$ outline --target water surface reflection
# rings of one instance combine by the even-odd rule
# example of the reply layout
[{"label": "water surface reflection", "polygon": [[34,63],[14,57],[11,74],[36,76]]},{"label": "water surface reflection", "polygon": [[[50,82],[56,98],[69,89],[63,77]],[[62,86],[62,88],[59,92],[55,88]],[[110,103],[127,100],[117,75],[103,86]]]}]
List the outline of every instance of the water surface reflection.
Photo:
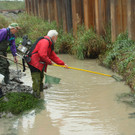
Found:
[{"label": "water surface reflection", "polygon": [[[129,119],[127,114],[134,112],[134,108],[130,108],[124,104],[116,102],[116,95],[125,92],[129,92],[130,90],[128,86],[124,85],[124,82],[117,82],[112,78],[104,76],[92,74],[80,71],[71,70],[58,67],[49,66],[48,70],[48,74],[58,77],[62,79],[60,84],[55,85],[44,91],[45,97],[45,103],[46,109],[39,113],[35,114],[34,110],[28,114],[20,117],[12,121],[8,120],[0,120],[0,128],[1,134],[11,133],[10,128],[14,128],[14,134],[19,135],[135,135],[135,123],[134,119]],[[90,70],[104,73],[112,75],[114,73],[109,70],[105,69],[104,67],[98,66],[96,60],[83,60],[85,61],[78,60],[68,55],[58,55],[70,66]],[[31,79],[28,72],[25,78],[25,83],[31,84]]]}]

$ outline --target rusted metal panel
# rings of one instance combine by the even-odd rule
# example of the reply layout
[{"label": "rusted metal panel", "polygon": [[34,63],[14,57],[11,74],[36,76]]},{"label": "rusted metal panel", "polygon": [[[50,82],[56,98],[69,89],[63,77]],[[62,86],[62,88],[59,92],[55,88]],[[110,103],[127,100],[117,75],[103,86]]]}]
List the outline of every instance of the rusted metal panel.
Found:
[{"label": "rusted metal panel", "polygon": [[27,0],[25,0],[25,10],[27,14],[28,12],[28,5]]},{"label": "rusted metal panel", "polygon": [[66,1],[68,0],[62,0],[62,12],[63,24],[63,28],[65,32],[70,32],[72,28],[72,15],[71,4],[71,0]]},{"label": "rusted metal panel", "polygon": [[47,21],[48,19],[48,11],[47,0],[43,0],[42,3],[43,1],[42,5],[43,3],[42,7],[43,5],[43,19]]},{"label": "rusted metal panel", "polygon": [[98,34],[104,34],[104,30],[106,25],[110,22],[111,22],[112,37],[112,41],[116,41],[115,40],[119,33],[121,33],[128,29],[130,39],[134,39],[135,35],[134,36],[135,31],[134,29],[135,19],[134,21],[135,16],[134,13],[135,13],[134,9],[135,1],[133,0],[25,0],[26,12],[29,14],[33,14],[43,18],[44,20],[48,20],[50,22],[54,20],[56,20],[58,26],[63,25],[63,28],[65,32],[69,32],[73,27],[73,32],[76,33],[77,29],[77,25],[80,24],[84,23],[87,29],[92,27],[96,30]]},{"label": "rusted metal panel", "polygon": [[122,0],[122,24],[123,28],[122,32],[126,32],[124,31],[127,30],[127,1],[129,0]]},{"label": "rusted metal panel", "polygon": [[77,26],[78,24],[82,24],[84,21],[84,20],[83,16],[84,18],[83,13],[83,0],[72,0],[72,18],[73,30],[74,36],[76,34],[77,30]]},{"label": "rusted metal panel", "polygon": [[41,0],[41,17],[44,18],[44,0]]},{"label": "rusted metal panel", "polygon": [[34,14],[34,8],[35,10],[34,4],[34,0],[31,0],[31,14],[35,15]]},{"label": "rusted metal panel", "polygon": [[76,0],[72,0],[72,14],[73,28],[73,34],[76,35],[77,29],[77,14],[76,16],[77,12],[77,9]]},{"label": "rusted metal panel", "polygon": [[54,21],[55,19],[55,15],[54,10],[55,12],[54,7],[54,0],[49,0],[50,4],[50,8],[49,6],[50,10],[50,21]]},{"label": "rusted metal panel", "polygon": [[38,16],[38,7],[37,0],[34,0],[34,15]]},{"label": "rusted metal panel", "polygon": [[57,8],[58,10],[56,0],[54,0],[54,14],[56,15],[54,15],[57,26],[59,26],[58,16],[58,12]]},{"label": "rusted metal panel", "polygon": [[95,0],[95,14],[96,28],[97,33],[101,35],[105,34],[105,28],[108,23],[109,23],[110,19],[110,15],[108,15],[108,9],[110,14],[110,9],[109,10],[108,5],[110,8],[109,2],[111,0],[106,1],[108,0]]},{"label": "rusted metal panel", "polygon": [[108,21],[110,24],[111,18],[111,7],[110,9],[111,5],[111,0],[105,0],[105,2],[106,8],[105,6],[106,14],[106,18],[105,18],[108,25]]},{"label": "rusted metal panel", "polygon": [[112,37],[112,41],[115,41],[117,33],[116,30],[116,21],[115,20],[116,16],[116,12],[115,8],[116,2],[115,0],[111,0],[111,27],[112,35],[111,33]]},{"label": "rusted metal panel", "polygon": [[71,4],[71,0],[66,1],[68,0],[64,0],[65,7],[66,13],[67,27],[67,32],[70,32],[72,28],[72,13]]},{"label": "rusted metal panel", "polygon": [[62,15],[62,0],[56,0],[57,8],[58,20],[58,25],[62,25],[62,20],[63,22]]},{"label": "rusted metal panel", "polygon": [[63,28],[64,32],[67,32],[67,20],[65,7],[65,3],[64,2],[66,1],[62,0],[62,14],[63,24]]},{"label": "rusted metal panel", "polygon": [[83,0],[76,0],[76,5],[77,9],[76,7],[77,17],[77,23],[79,24],[83,24],[84,22],[84,13],[83,4]]},{"label": "rusted metal panel", "polygon": [[115,41],[116,37],[121,33],[122,33],[126,30],[127,26],[127,12],[123,11],[127,9],[127,1],[125,0],[111,0],[111,19],[112,25],[111,23],[112,35],[112,41]]},{"label": "rusted metal panel", "polygon": [[27,13],[30,14],[31,13],[30,0],[27,0]]},{"label": "rusted metal panel", "polygon": [[133,0],[128,0],[127,3],[128,6],[127,7],[128,21],[128,29],[129,37],[131,40],[135,40],[135,1]]},{"label": "rusted metal panel", "polygon": [[84,23],[87,29],[93,27],[94,29],[95,25],[95,0],[83,0],[84,12]]},{"label": "rusted metal panel", "polygon": [[40,0],[36,1],[36,2],[38,6],[38,16],[41,17],[41,8],[42,4],[41,6],[41,0]]},{"label": "rusted metal panel", "polygon": [[50,22],[55,20],[54,14],[55,16],[54,11],[54,0],[47,0],[47,4],[48,14],[48,21]]},{"label": "rusted metal panel", "polygon": [[29,5],[28,3],[29,7],[29,13],[31,16],[32,10],[32,4],[31,6],[32,1],[30,0],[28,1]]}]

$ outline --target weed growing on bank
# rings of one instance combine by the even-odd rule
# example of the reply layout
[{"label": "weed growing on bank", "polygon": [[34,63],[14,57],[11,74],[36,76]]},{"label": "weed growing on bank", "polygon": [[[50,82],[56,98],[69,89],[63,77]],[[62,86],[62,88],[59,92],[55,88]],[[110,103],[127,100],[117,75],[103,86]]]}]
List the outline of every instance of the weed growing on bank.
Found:
[{"label": "weed growing on bank", "polygon": [[63,33],[59,34],[59,36],[55,45],[55,52],[58,53],[68,54],[72,54],[72,48],[74,44],[74,38],[72,34],[73,33],[67,33],[61,32]]},{"label": "weed growing on bank", "polygon": [[106,45],[102,37],[96,34],[93,29],[90,29],[86,30],[84,26],[79,26],[76,39],[72,49],[73,50],[73,54],[77,56],[77,58],[81,59],[90,58],[98,58],[99,54],[105,51],[106,49]]},{"label": "weed growing on bank", "polygon": [[40,109],[44,108],[44,101],[42,100],[40,100],[34,97],[32,94],[28,93],[21,92],[17,93],[18,92],[14,92],[6,94],[3,98],[0,98],[0,110],[1,114],[3,112],[7,113],[11,112],[11,113],[16,115],[32,109]]},{"label": "weed growing on bank", "polygon": [[42,36],[47,35],[47,32],[52,29],[56,29],[58,32],[59,33],[57,41],[55,45],[55,52],[58,53],[66,53],[76,55],[78,59],[93,58],[97,58],[100,53],[104,51],[105,51],[106,47],[105,43],[102,37],[96,34],[92,29],[87,30],[83,27],[85,26],[78,26],[78,32],[76,37],[73,36],[72,32],[68,33],[66,33],[64,32],[62,27],[57,28],[56,22],[52,22],[50,23],[38,17],[32,16],[30,16],[26,14],[21,14],[18,20],[17,21],[22,28],[22,30],[20,30],[17,36],[20,37],[23,35],[28,35],[28,38],[34,42],[37,39]]},{"label": "weed growing on bank", "polygon": [[107,67],[112,69],[116,72],[123,76],[127,83],[132,89],[133,90],[135,90],[135,77],[134,79],[135,73],[135,42],[129,39],[128,38],[128,32],[121,34],[117,37],[117,39],[112,45],[111,49],[107,50],[104,55],[102,55],[99,57],[101,62]]},{"label": "weed growing on bank", "polygon": [[3,10],[7,10],[20,9],[25,9],[25,1],[0,1],[0,9]]},{"label": "weed growing on bank", "polygon": [[40,37],[43,36],[47,35],[48,31],[52,29],[57,29],[56,22],[52,22],[50,23],[38,17],[32,16],[30,16],[26,14],[20,14],[19,19],[18,17],[17,22],[20,26],[22,28],[17,34],[18,37],[23,37],[24,35],[28,35],[28,38],[34,42],[35,41]]},{"label": "weed growing on bank", "polygon": [[0,29],[5,28],[7,28],[9,26],[10,22],[2,15],[0,15]]}]

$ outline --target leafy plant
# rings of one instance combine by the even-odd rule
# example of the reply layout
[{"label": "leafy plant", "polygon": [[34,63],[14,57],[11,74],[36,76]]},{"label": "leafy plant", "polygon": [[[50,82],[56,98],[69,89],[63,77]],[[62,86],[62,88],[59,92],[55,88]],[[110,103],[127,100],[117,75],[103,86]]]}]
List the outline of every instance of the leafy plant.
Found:
[{"label": "leafy plant", "polygon": [[75,41],[74,45],[72,49],[74,53],[79,59],[92,58],[97,58],[100,53],[104,51],[105,51],[106,47],[104,40],[91,29],[87,30],[84,29],[84,27],[79,29],[82,31],[78,31],[77,37]]},{"label": "leafy plant", "polygon": [[0,15],[0,29],[5,28],[7,28],[9,24],[9,21],[2,15]]},{"label": "leafy plant", "polygon": [[72,47],[74,42],[74,38],[72,34],[71,33],[67,33],[61,32],[58,37],[55,47],[55,52],[58,53],[63,53],[68,54],[66,53],[71,54],[72,53],[71,50]]},{"label": "leafy plant", "polygon": [[20,25],[22,29],[18,32],[17,36],[20,37],[25,36],[23,35],[28,35],[29,39],[33,41],[36,41],[39,37],[47,35],[48,31],[52,29],[56,29],[57,30],[56,22],[52,22],[50,23],[38,17],[32,16],[30,16],[26,14],[21,14],[18,19],[17,21],[19,25]]},{"label": "leafy plant", "polygon": [[0,9],[2,10],[6,10],[9,9],[7,10],[11,9],[9,10],[16,9],[25,9],[25,2],[23,1],[0,1]]},{"label": "leafy plant", "polygon": [[43,108],[43,100],[39,100],[32,95],[33,94],[21,92],[20,93],[12,92],[13,93],[9,93],[4,97],[7,99],[5,102],[4,98],[0,99],[1,100],[0,103],[0,112],[11,112],[13,114],[19,114],[27,110],[29,110],[35,108]]}]

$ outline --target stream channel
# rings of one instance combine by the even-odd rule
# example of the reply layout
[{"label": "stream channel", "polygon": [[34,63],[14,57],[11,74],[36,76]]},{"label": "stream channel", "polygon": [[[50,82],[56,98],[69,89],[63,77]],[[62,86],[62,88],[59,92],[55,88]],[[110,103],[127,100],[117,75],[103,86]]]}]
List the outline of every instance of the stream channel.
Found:
[{"label": "stream channel", "polygon": [[[61,78],[61,84],[53,85],[49,88],[44,90],[45,109],[38,113],[35,113],[35,110],[33,110],[28,113],[21,116],[16,116],[15,118],[3,119],[5,118],[0,119],[0,135],[135,135],[135,119],[129,118],[129,114],[135,112],[135,109],[123,103],[117,101],[117,95],[124,93],[130,93],[130,88],[123,82],[119,82],[114,79],[113,78],[81,71],[52,66],[48,66],[47,74],[50,75]],[[110,70],[103,67],[99,65],[97,60],[79,60],[69,55],[57,55],[69,66],[89,70],[103,73],[111,75],[117,75]],[[26,69],[26,75],[21,80],[27,85],[31,86],[32,84],[29,69]],[[15,68],[15,66],[11,65],[11,68]]]}]

